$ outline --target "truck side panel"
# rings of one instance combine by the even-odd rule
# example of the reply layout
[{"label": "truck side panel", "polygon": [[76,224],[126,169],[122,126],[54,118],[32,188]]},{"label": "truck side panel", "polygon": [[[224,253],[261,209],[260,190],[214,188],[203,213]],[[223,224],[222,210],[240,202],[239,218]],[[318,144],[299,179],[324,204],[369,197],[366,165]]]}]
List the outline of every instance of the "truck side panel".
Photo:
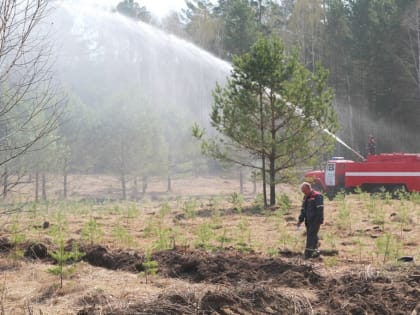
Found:
[{"label": "truck side panel", "polygon": [[389,154],[380,159],[381,155],[376,156],[370,160],[348,164],[346,168],[345,179],[345,183],[346,187],[356,187],[366,185],[382,185],[386,186],[395,185],[404,185],[408,191],[420,191],[420,159],[418,155],[410,154]]}]

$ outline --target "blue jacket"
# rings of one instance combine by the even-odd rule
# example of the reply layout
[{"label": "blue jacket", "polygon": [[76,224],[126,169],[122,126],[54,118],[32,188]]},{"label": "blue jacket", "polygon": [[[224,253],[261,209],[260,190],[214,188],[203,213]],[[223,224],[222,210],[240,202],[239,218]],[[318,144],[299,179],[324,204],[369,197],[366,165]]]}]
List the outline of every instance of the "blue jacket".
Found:
[{"label": "blue jacket", "polygon": [[323,195],[313,189],[308,196],[304,196],[301,209],[301,212],[299,216],[298,223],[302,223],[304,220],[306,225],[314,223],[318,224],[322,224],[324,220],[323,205]]}]

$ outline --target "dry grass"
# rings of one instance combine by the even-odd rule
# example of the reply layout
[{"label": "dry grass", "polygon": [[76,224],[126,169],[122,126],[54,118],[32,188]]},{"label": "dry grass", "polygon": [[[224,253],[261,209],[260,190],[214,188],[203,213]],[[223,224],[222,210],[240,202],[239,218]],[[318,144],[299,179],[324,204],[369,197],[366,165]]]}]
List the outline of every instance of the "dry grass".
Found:
[{"label": "dry grass", "polygon": [[[19,193],[13,196],[15,203],[8,201],[3,204],[0,219],[1,235],[10,239],[17,234],[21,234],[28,240],[54,246],[56,241],[51,233],[54,226],[63,225],[66,230],[66,238],[81,241],[82,231],[93,217],[103,235],[94,242],[110,248],[134,252],[140,252],[159,247],[159,236],[170,244],[192,248],[197,245],[201,232],[208,241],[208,247],[219,247],[223,236],[226,240],[222,247],[252,250],[263,255],[277,254],[279,248],[299,252],[303,250],[305,239],[302,230],[296,230],[296,221],[300,207],[300,197],[297,187],[282,184],[278,188],[278,193],[287,195],[293,203],[286,213],[281,213],[277,210],[260,212],[252,210],[256,208],[251,183],[246,184],[242,211],[236,210],[231,198],[239,189],[238,181],[212,178],[182,179],[173,182],[174,191],[169,194],[165,193],[165,182],[153,181],[149,184],[149,193],[141,200],[134,202],[82,202],[76,200],[102,198],[118,199],[118,182],[111,178],[76,176],[71,178],[71,200],[35,204],[31,203],[31,186],[22,187]],[[66,277],[63,289],[58,287],[59,279],[47,272],[49,265],[24,261],[14,261],[3,255],[0,261],[1,314],[76,314],[77,310],[90,305],[120,309],[131,304],[151,300],[163,292],[178,290],[200,292],[210,288],[208,284],[190,284],[180,280],[155,277],[151,283],[146,284],[144,278],[135,274],[98,268],[80,262],[75,274]],[[396,241],[392,245],[398,256],[413,256],[417,262],[420,258],[419,236],[420,210],[419,200],[413,201],[374,199],[367,194],[347,196],[344,200],[325,201],[325,223],[321,228],[321,249],[338,250],[339,256],[325,257],[323,261],[313,263],[319,272],[334,276],[358,264],[362,274],[369,265],[380,269],[386,263],[395,263],[395,257],[385,257],[378,247],[378,240],[389,234]],[[59,196],[60,187],[51,183],[49,189],[49,196]],[[51,224],[48,229],[39,228],[46,220]],[[301,294],[296,299],[307,299],[308,294]]]}]

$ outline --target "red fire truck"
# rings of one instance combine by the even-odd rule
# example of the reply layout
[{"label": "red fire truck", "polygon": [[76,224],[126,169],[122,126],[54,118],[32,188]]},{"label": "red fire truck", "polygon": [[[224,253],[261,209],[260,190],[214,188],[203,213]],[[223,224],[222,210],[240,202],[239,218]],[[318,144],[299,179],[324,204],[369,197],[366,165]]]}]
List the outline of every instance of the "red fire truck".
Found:
[{"label": "red fire truck", "polygon": [[304,175],[307,181],[312,182],[314,189],[322,191],[330,198],[334,197],[338,191],[343,190],[347,192],[351,192],[358,187],[364,191],[372,193],[379,192],[383,189],[392,193],[402,190],[410,192],[416,191],[420,193],[420,154],[410,153],[393,153],[389,154],[368,155],[363,161],[357,162],[339,157],[335,157],[328,161],[324,170],[309,171]]}]

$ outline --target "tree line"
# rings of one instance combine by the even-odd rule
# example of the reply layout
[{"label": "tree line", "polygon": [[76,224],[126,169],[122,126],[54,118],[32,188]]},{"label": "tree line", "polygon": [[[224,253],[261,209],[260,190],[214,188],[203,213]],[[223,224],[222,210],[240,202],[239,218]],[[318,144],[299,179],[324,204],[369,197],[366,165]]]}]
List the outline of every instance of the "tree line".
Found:
[{"label": "tree line", "polygon": [[285,0],[281,1],[259,0],[228,0],[210,1],[186,0],[187,9],[180,13],[174,13],[161,23],[162,27],[188,39],[207,50],[224,59],[232,60],[233,56],[245,53],[256,41],[259,33],[265,36],[274,34],[281,38],[288,49],[299,48],[299,61],[313,72],[319,62],[329,71],[329,85],[333,87],[336,95],[335,106],[340,114],[341,129],[338,134],[353,147],[365,155],[367,136],[372,133],[377,137],[379,152],[417,152],[420,148],[415,136],[419,126],[420,76],[420,5],[416,0]]},{"label": "tree line", "polygon": [[[1,153],[3,196],[24,178],[24,174],[33,174],[30,180],[34,182],[36,199],[47,198],[45,190],[46,173],[58,173],[63,175],[63,196],[67,195],[66,175],[70,173],[106,173],[120,177],[122,198],[127,198],[127,183],[145,193],[148,178],[155,175],[167,176],[170,191],[172,174],[187,173],[205,173],[209,170],[221,170],[221,164],[202,156],[197,143],[192,139],[191,126],[194,120],[190,113],[178,111],[179,104],[169,104],[163,113],[147,95],[147,89],[123,81],[126,74],[113,71],[113,64],[124,62],[131,66],[140,56],[122,54],[123,48],[93,54],[87,39],[78,39],[79,51],[73,53],[64,71],[83,86],[77,90],[63,87],[64,100],[54,89],[54,80],[48,66],[53,58],[45,45],[37,45],[30,34],[35,35],[36,42],[45,44],[47,40],[32,30],[48,13],[46,1],[26,5],[35,12],[28,18],[34,23],[16,23],[9,17],[22,18],[11,10],[16,4],[9,0],[1,0],[0,11],[4,16],[1,26],[1,43],[12,43],[12,48],[1,44],[0,59],[1,106],[0,119],[2,136]],[[420,73],[420,48],[419,7],[416,0],[401,0],[316,0],[250,1],[246,0],[186,1],[186,10],[175,12],[162,20],[156,20],[139,1],[125,0],[116,5],[115,10],[132,18],[153,24],[190,41],[221,58],[235,64],[235,58],[264,49],[261,39],[280,38],[278,44],[287,56],[297,55],[292,64],[297,62],[303,66],[299,71],[315,82],[327,83],[336,90],[333,103],[338,112],[341,127],[338,131],[339,136],[354,147],[363,151],[368,134],[373,133],[378,138],[378,151],[414,151],[420,149],[414,135],[419,123]],[[287,170],[287,155],[282,159],[284,168],[275,163],[288,147],[275,148],[277,137],[263,143],[266,149],[253,152],[262,161],[271,161],[268,165],[279,171]],[[215,106],[209,120],[215,127],[220,120],[217,108],[221,101],[230,100],[214,85]],[[78,77],[71,69],[76,61],[87,69],[86,77]],[[95,77],[106,66],[114,84],[107,84],[102,77]],[[306,156],[321,158],[321,152],[307,148]],[[295,128],[310,128],[309,121],[301,121]],[[301,163],[308,163],[309,159],[297,155],[295,159]],[[134,104],[142,103],[142,111],[136,110]],[[22,26],[19,33],[13,29],[17,24]],[[278,179],[272,178],[267,183],[274,185]],[[325,75],[320,65],[329,71],[329,76]],[[263,134],[247,134],[252,139]],[[332,131],[338,130],[331,119]],[[312,135],[300,135],[307,140]],[[234,134],[238,130],[229,130],[223,129]],[[289,149],[297,143],[292,141]],[[337,145],[336,153],[342,149]],[[32,39],[26,42],[18,39]],[[293,152],[303,153],[294,148]]]}]

